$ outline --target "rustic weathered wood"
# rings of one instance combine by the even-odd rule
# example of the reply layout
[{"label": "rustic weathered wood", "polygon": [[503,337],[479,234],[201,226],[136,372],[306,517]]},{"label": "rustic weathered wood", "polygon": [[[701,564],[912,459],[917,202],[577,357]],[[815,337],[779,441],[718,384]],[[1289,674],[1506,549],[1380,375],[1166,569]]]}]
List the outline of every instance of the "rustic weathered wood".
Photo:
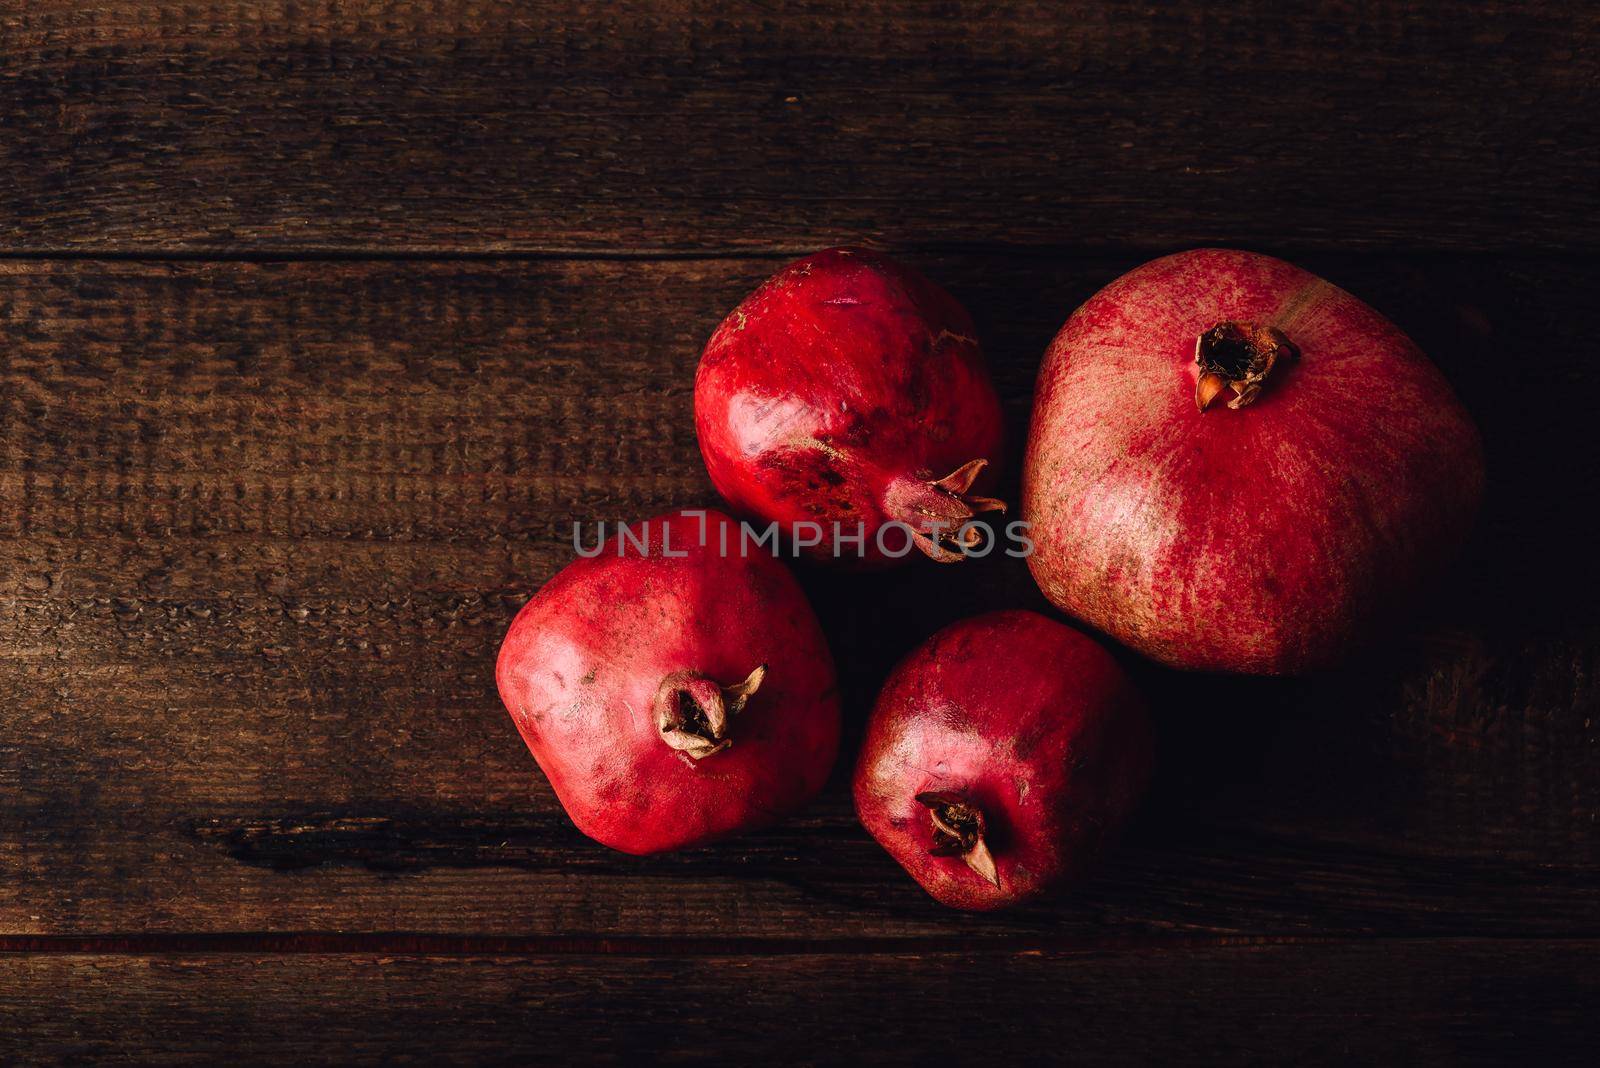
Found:
[{"label": "rustic weathered wood", "polygon": [[1592,5],[1326,3],[1288,11],[1275,0],[1228,4],[908,2],[642,3],[386,0],[356,3],[15,0],[0,5],[0,241],[9,251],[394,251],[799,249],[866,236],[909,247],[1004,243],[1075,248],[1227,242],[1302,248],[1600,249],[1594,162],[1600,139],[1600,12]]},{"label": "rustic weathered wood", "polygon": [[[1600,941],[1600,521],[1581,503],[1600,479],[1593,427],[1593,256],[1600,253],[1600,9],[1559,3],[1226,5],[778,0],[774,3],[384,0],[0,0],[0,323],[0,1061],[545,1063],[613,1058],[1025,1064],[1047,1055],[1093,1062],[1591,1061],[1600,1031],[1594,957]],[[1014,431],[1011,490],[1037,357],[1072,306],[1148,252],[1210,242],[1286,252],[1380,306],[1438,360],[1484,426],[1492,492],[1476,544],[1406,632],[1333,677],[1296,681],[1201,679],[1131,663],[1158,708],[1162,768],[1141,818],[1098,877],[1061,902],[980,918],[935,907],[854,824],[842,767],[811,810],[771,831],[680,856],[627,858],[586,841],[567,822],[497,703],[491,663],[520,602],[570,558],[570,524],[713,501],[693,440],[690,385],[700,345],[724,312],[792,252],[863,239],[905,252],[973,309]],[[1043,605],[1023,566],[997,562],[846,578],[803,570],[841,662],[850,749],[876,685],[897,656],[945,621],[991,606]]]},{"label": "rustic weathered wood", "polygon": [[0,1037],[0,1055],[27,1062],[83,1064],[84,1059],[211,1064],[220,1060],[283,1063],[566,1063],[631,1058],[758,1064],[780,1049],[785,1063],[904,1063],[983,1064],[1055,1061],[1106,1063],[1593,1063],[1582,1054],[1600,1038],[1593,941],[1464,941],[1277,944],[1240,942],[1086,953],[950,951],[931,954],[491,957],[193,955],[0,956],[0,1001],[11,1009]]},{"label": "rustic weathered wood", "polygon": [[[771,260],[280,263],[15,262],[0,267],[0,936],[110,932],[402,930],[510,934],[809,937],[1050,934],[1076,943],[1173,931],[1600,936],[1597,707],[1596,573],[1580,552],[1596,525],[1571,513],[1569,486],[1594,482],[1585,416],[1597,374],[1571,309],[1588,300],[1588,270],[1559,260],[1322,257],[1309,263],[1387,309],[1432,351],[1484,421],[1497,487],[1478,548],[1405,639],[1356,671],[1311,682],[1226,681],[1137,669],[1162,706],[1163,772],[1144,819],[1101,878],[1062,904],[982,920],[938,910],[854,825],[841,773],[815,809],[784,827],[712,850],[644,860],[613,854],[581,838],[563,817],[495,699],[491,662],[519,600],[569,559],[572,520],[630,518],[711,499],[693,439],[690,385],[700,343],[741,294],[776,266]],[[938,624],[985,606],[1040,603],[1024,568],[994,562],[847,579],[806,571],[844,672],[852,732],[888,664]],[[1070,307],[1134,261],[965,254],[917,259],[973,308],[1019,435],[1038,354]]]}]

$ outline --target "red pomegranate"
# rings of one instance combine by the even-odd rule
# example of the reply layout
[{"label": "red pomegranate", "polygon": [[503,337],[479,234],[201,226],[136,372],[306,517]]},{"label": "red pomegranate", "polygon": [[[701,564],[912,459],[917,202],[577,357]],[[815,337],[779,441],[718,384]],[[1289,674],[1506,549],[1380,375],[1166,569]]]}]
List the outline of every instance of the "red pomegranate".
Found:
[{"label": "red pomegranate", "polygon": [[896,667],[878,697],[855,772],[854,799],[862,824],[936,900],[958,909],[991,910],[1037,898],[1076,879],[1130,816],[1148,781],[1153,761],[1152,732],[1141,701],[1121,668],[1099,644],[1064,624],[1019,609],[965,619],[940,631]]},{"label": "red pomegranate", "polygon": [[773,822],[811,799],[825,782],[837,751],[840,723],[833,664],[823,634],[799,586],[783,565],[759,547],[745,549],[736,524],[722,513],[685,511],[634,525],[605,546],[600,556],[576,560],[545,585],[515,618],[500,651],[496,676],[502,700],[568,814],[585,834],[622,852],[645,854],[689,847]]},{"label": "red pomegranate", "polygon": [[882,254],[837,247],[786,266],[752,293],[716,330],[705,349],[696,377],[695,410],[700,445],[712,481],[734,509],[775,523],[814,558],[877,566],[909,554],[911,544],[936,561],[954,562],[983,535],[967,522],[979,513],[1005,509],[1002,502],[973,493],[1001,457],[1001,410],[966,312],[946,291]]},{"label": "red pomegranate", "polygon": [[1373,633],[1463,540],[1480,501],[1484,478],[1478,431],[1439,372],[1401,331],[1360,300],[1288,262],[1240,251],[1199,250],[1157,259],[1115,280],[1075,312],[1049,348],[1039,377],[1024,473],[1023,512],[1036,548],[1029,562],[1041,589],[1057,606],[1151,657],[1182,668],[1288,675],[1330,666]]}]

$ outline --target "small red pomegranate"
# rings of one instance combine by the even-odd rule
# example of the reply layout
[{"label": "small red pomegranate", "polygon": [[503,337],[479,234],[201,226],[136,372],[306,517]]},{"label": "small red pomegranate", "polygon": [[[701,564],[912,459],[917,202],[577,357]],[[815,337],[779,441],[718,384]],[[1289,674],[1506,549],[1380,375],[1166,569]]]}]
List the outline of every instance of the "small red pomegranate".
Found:
[{"label": "small red pomegranate", "polygon": [[949,907],[990,911],[1036,898],[1077,879],[1132,813],[1150,778],[1154,742],[1143,704],[1121,668],[1099,644],[1072,628],[1034,613],[1020,610],[991,613],[959,622],[940,631],[895,668],[876,701],[854,777],[856,811],[865,827],[932,896]]},{"label": "small red pomegranate", "polygon": [[949,294],[914,271],[880,254],[840,247],[820,252],[785,267],[756,290],[717,328],[705,350],[696,377],[695,410],[700,445],[713,484],[738,512],[777,522],[798,547],[819,559],[878,566],[909,554],[911,544],[936,561],[954,562],[983,535],[967,522],[979,513],[1004,510],[1004,503],[972,492],[987,481],[986,465],[999,463],[1002,435],[1001,410],[966,312]]},{"label": "small red pomegranate", "polygon": [[1292,675],[1330,666],[1374,633],[1464,539],[1480,501],[1484,478],[1478,430],[1438,371],[1400,330],[1355,297],[1287,262],[1237,250],[1198,250],[1154,260],[1114,281],[1076,311],[1052,343],[1039,375],[1024,474],[1023,512],[1036,548],[1029,564],[1043,592],[1060,608],[1153,658],[1181,668]]},{"label": "small red pomegranate", "polygon": [[773,822],[812,798],[824,783],[836,756],[840,725],[833,664],[822,632],[798,584],[781,563],[759,547],[744,552],[737,525],[722,513],[686,511],[633,525],[595,557],[576,560],[546,584],[515,618],[499,654],[497,680],[503,703],[570,817],[585,834],[620,851],[645,854],[689,847]]}]

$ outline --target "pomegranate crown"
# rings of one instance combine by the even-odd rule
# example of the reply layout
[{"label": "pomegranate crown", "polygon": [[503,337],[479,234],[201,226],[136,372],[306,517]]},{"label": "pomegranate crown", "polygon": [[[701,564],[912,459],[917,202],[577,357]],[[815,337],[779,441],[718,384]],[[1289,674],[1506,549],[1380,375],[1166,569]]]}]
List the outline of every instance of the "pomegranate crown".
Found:
[{"label": "pomegranate crown", "polygon": [[1195,362],[1200,370],[1195,393],[1196,407],[1203,413],[1224,389],[1232,389],[1235,395],[1227,404],[1230,409],[1237,410],[1253,403],[1277,364],[1298,359],[1298,349],[1281,331],[1271,326],[1230,320],[1221,322],[1200,334],[1196,342]]},{"label": "pomegranate crown", "polygon": [[1001,884],[994,859],[985,840],[987,825],[983,811],[968,798],[955,793],[934,791],[916,794],[915,800],[928,809],[933,828],[934,843],[930,851],[934,856],[960,856],[967,866],[999,890]]},{"label": "pomegranate crown", "polygon": [[728,734],[733,717],[740,713],[761,685],[768,667],[761,663],[740,683],[724,687],[702,673],[686,670],[673,673],[663,679],[653,699],[653,710],[656,726],[667,745],[698,761],[731,746],[732,740]]}]

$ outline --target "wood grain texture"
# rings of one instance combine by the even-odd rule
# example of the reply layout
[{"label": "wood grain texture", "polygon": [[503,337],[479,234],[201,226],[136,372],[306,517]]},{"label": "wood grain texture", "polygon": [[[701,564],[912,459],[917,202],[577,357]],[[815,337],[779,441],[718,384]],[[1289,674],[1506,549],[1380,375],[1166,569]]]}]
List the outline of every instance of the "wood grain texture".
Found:
[{"label": "wood grain texture", "polygon": [[[1600,244],[1600,8],[1530,2],[1235,4],[725,0],[0,0],[0,1063],[534,1063],[620,1060],[847,1063],[1218,1062],[1590,1063],[1600,1037],[1600,576],[1590,308]],[[992,917],[956,915],[928,900],[854,823],[842,765],[815,806],[774,830],[674,857],[624,858],[582,838],[555,802],[493,693],[492,658],[516,607],[570,558],[571,525],[714,501],[695,448],[689,388],[700,347],[722,315],[789,255],[860,240],[905,253],[972,309],[1007,407],[1016,464],[1039,354],[1075,304],[1147,255],[1210,242],[1288,254],[1388,312],[1441,364],[1485,429],[1491,499],[1472,550],[1405,631],[1339,674],[1296,682],[1185,677],[1129,660],[1158,707],[1161,771],[1140,819],[1097,877],[1061,901]],[[1044,606],[1023,566],[996,561],[848,579],[801,570],[840,660],[850,754],[872,695],[893,661],[941,624],[990,606]]]},{"label": "wood grain texture", "polygon": [[1566,3],[1406,4],[1335,0],[1287,10],[1272,0],[1236,4],[809,2],[440,3],[433,0],[214,2],[11,0],[0,5],[0,235],[11,252],[391,252],[800,250],[867,237],[905,248],[1006,244],[1060,248],[1161,247],[1219,241],[1277,248],[1600,249],[1593,190],[1600,135],[1600,11]]},{"label": "wood grain texture", "polygon": [[1246,941],[1218,946],[1086,953],[953,951],[923,955],[834,955],[481,957],[189,955],[0,957],[0,998],[13,1009],[0,1039],[0,1055],[30,1062],[141,1061],[208,1064],[241,1058],[261,1063],[565,1063],[603,1061],[758,1063],[781,1049],[786,1063],[1039,1063],[1588,1063],[1580,1052],[1600,1038],[1593,941],[1261,944]]},{"label": "wood grain texture", "polygon": [[[469,934],[771,938],[1049,935],[1071,945],[1181,933],[1600,936],[1597,698],[1600,653],[1593,517],[1576,515],[1568,488],[1597,477],[1584,420],[1596,373],[1570,311],[1587,299],[1591,278],[1581,263],[1431,257],[1316,257],[1307,264],[1380,304],[1433,353],[1484,423],[1496,490],[1477,547],[1407,635],[1354,672],[1300,682],[1210,680],[1135,667],[1162,707],[1162,775],[1143,819],[1100,878],[1060,904],[979,920],[934,907],[855,825],[841,777],[803,818],[719,848],[641,861],[586,842],[562,815],[493,694],[492,657],[515,607],[569,558],[571,521],[628,518],[711,499],[693,439],[690,382],[701,343],[728,308],[777,265],[771,260],[274,263],[16,262],[0,266],[0,684],[7,694],[0,757],[0,935],[159,931],[433,931]],[[915,567],[859,581],[804,571],[840,659],[852,734],[887,666],[938,625],[986,606],[1041,604],[1024,568],[996,563]],[[974,310],[1019,441],[1038,355],[1068,310],[1134,260],[965,254],[918,258]]]}]

